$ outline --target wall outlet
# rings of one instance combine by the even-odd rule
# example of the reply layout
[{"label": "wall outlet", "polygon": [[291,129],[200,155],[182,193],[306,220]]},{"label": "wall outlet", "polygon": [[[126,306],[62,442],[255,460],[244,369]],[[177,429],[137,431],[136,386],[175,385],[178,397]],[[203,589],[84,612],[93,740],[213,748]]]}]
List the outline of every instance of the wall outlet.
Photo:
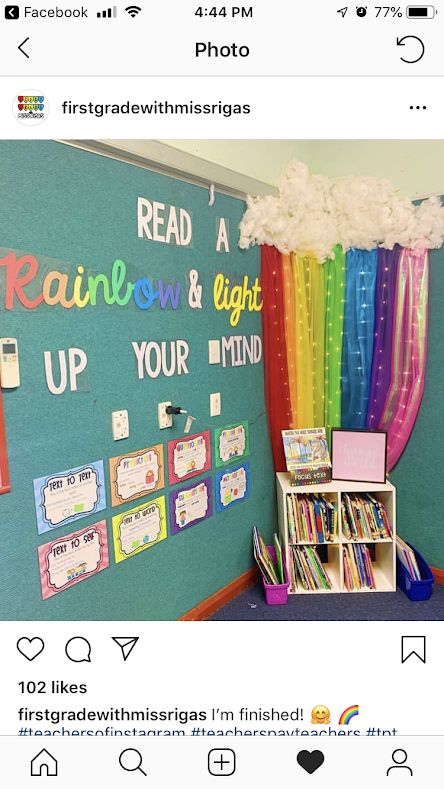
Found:
[{"label": "wall outlet", "polygon": [[166,401],[158,404],[158,417],[159,429],[171,428],[173,424],[173,418],[172,414],[166,414],[166,407],[172,405],[171,401]]},{"label": "wall outlet", "polygon": [[220,416],[221,412],[221,397],[220,393],[211,393],[210,396],[210,416],[213,417]]},{"label": "wall outlet", "polygon": [[129,437],[129,419],[127,410],[120,411],[116,411],[112,413],[112,426],[113,438],[115,441],[125,439]]}]

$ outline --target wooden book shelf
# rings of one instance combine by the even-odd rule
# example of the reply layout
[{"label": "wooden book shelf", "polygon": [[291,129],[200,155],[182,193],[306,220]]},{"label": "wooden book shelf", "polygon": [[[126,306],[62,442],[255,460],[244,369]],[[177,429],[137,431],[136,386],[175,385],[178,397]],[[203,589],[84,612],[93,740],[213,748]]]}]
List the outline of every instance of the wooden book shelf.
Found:
[{"label": "wooden book shelf", "polygon": [[[396,592],[396,491],[392,483],[377,484],[358,482],[334,481],[318,485],[294,486],[290,484],[290,474],[281,472],[276,475],[279,531],[285,553],[288,568],[290,568],[292,545],[314,545],[331,582],[332,589],[305,590],[300,584],[289,588],[289,594],[322,594],[341,593],[350,594],[376,592]],[[335,506],[337,514],[337,532],[334,541],[321,543],[305,543],[290,538],[287,515],[287,495],[320,494],[326,498]],[[391,529],[391,538],[358,540],[348,539],[344,536],[341,512],[341,498],[344,493],[356,494],[368,493],[383,503],[386,509]],[[371,557],[371,564],[375,582],[375,589],[368,588],[347,590],[344,580],[344,547],[348,545],[357,545],[361,543],[368,546]]]}]

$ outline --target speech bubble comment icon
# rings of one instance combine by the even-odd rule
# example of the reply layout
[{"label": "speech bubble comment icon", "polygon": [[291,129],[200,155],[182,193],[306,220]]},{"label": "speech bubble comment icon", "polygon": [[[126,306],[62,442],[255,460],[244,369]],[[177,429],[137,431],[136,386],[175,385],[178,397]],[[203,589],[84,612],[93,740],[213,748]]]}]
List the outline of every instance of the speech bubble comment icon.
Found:
[{"label": "speech bubble comment icon", "polygon": [[67,657],[73,662],[79,663],[84,662],[91,662],[91,646],[88,640],[83,637],[73,637],[66,643],[65,650]]}]

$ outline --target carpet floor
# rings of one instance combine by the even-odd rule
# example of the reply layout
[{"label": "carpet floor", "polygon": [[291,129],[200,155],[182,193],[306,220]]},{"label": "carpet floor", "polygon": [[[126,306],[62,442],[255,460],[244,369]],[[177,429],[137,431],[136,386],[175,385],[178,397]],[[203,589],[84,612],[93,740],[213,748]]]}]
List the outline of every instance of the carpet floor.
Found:
[{"label": "carpet floor", "polygon": [[310,621],[315,620],[326,621],[330,620],[341,621],[359,620],[372,621],[405,621],[409,620],[424,621],[444,620],[444,586],[434,585],[432,596],[428,601],[412,602],[399,589],[394,593],[330,594],[290,595],[288,604],[283,606],[269,606],[265,603],[262,585],[258,584],[246,590],[212,616],[210,620],[223,621],[243,620],[262,621]]}]

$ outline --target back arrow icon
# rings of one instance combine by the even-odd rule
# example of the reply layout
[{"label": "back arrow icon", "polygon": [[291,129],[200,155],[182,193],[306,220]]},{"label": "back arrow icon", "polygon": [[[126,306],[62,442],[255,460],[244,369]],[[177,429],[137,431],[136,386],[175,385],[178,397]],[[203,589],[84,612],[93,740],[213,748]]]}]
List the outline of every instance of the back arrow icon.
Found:
[{"label": "back arrow icon", "polygon": [[396,42],[398,46],[405,46],[406,41],[410,39],[414,39],[414,40],[418,41],[421,46],[421,52],[419,56],[412,60],[406,59],[402,57],[400,58],[403,62],[412,64],[420,61],[424,55],[425,51],[425,46],[422,40],[416,36],[408,35],[401,38],[397,38]]},{"label": "back arrow icon", "polygon": [[24,45],[29,41],[29,37],[28,37],[23,41],[22,41],[20,45],[18,47],[19,51],[29,59],[30,56],[22,49],[23,45]]}]

